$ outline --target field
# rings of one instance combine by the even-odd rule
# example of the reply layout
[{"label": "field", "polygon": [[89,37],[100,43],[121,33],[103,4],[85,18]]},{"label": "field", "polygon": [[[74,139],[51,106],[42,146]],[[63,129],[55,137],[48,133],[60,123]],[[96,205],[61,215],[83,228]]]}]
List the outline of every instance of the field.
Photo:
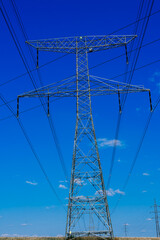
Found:
[{"label": "field", "polygon": [[[66,238],[60,237],[0,237],[0,240],[63,240]],[[160,239],[155,237],[151,237],[145,238],[147,237],[140,237],[142,238],[138,237],[115,237],[115,240],[157,240]],[[78,238],[78,240],[93,240],[91,239],[98,240],[95,238],[89,237],[86,237],[82,238]]]}]

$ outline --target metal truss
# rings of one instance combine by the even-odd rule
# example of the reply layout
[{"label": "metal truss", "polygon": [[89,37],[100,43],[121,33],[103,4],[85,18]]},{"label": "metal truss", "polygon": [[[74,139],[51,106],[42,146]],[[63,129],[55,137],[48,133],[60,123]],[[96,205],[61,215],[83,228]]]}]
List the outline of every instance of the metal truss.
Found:
[{"label": "metal truss", "polygon": [[76,78],[72,77],[64,80],[23,94],[18,96],[17,108],[19,113],[19,99],[25,97],[46,97],[48,100],[48,115],[49,113],[49,97],[72,97],[76,98],[77,107],[76,114],[76,125],[74,142],[71,177],[66,228],[66,238],[85,236],[94,236],[104,238],[113,238],[113,232],[107,199],[98,149],[98,144],[96,138],[95,130],[93,121],[91,103],[91,97],[95,96],[117,94],[119,102],[119,109],[121,113],[121,107],[120,94],[128,93],[147,92],[150,94],[150,90],[146,89],[142,86],[137,86],[89,75],[88,60],[88,53],[122,46],[126,46],[132,40],[137,36],[128,35],[130,36],[88,36],[82,37],[60,38],[45,40],[26,41],[29,44],[38,50],[59,52],[74,53],[76,54]]},{"label": "metal truss", "polygon": [[[46,97],[48,102],[48,116],[49,114],[49,109],[50,97],[58,98],[63,97],[72,97],[76,98],[78,93],[79,98],[85,95],[87,90],[85,89],[78,89],[77,91],[76,84],[77,82],[74,76],[70,78],[66,79],[63,80],[32,91],[27,92],[18,96],[17,99],[17,115],[19,115],[19,99],[25,97]],[[121,94],[132,93],[147,92],[149,93],[150,105],[151,112],[152,110],[151,96],[150,89],[147,89],[142,86],[133,85],[108,79],[99,77],[97,76],[90,75],[90,96],[97,96],[118,94],[119,109],[121,113],[121,101],[120,96]]]},{"label": "metal truss", "polygon": [[[103,36],[84,36],[76,37],[56,38],[52,39],[36,40],[32,40],[25,42],[27,43],[33,47],[39,50],[48,51],[58,52],[69,53],[77,53],[77,49],[83,52],[83,50],[90,52],[94,52],[108,49],[127,45],[132,40],[138,36],[134,35],[105,35]],[[85,46],[84,44],[85,41]]]},{"label": "metal truss", "polygon": [[[122,94],[131,93],[146,92],[150,92],[150,89],[147,89],[142,86],[136,85],[132,85],[125,83],[108,79],[99,77],[97,76],[90,75],[90,96],[99,96],[103,95]],[[75,77],[71,77],[73,78],[68,78],[65,82],[65,80],[54,83],[41,88],[35,89],[37,90],[27,92],[18,96],[18,98],[27,97],[56,97],[54,98],[63,97],[77,97],[77,93],[79,97],[80,97],[86,94],[87,90],[85,89],[76,89],[76,81]]]}]

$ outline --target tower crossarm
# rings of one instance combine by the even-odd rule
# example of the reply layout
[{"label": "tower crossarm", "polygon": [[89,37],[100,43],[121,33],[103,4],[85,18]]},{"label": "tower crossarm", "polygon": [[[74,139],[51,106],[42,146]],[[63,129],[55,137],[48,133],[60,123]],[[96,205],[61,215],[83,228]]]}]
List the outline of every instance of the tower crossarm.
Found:
[{"label": "tower crossarm", "polygon": [[[84,36],[57,38],[50,39],[36,40],[30,40],[26,41],[26,43],[35,48],[42,51],[62,52],[63,53],[76,53],[77,49],[80,53],[81,50],[86,49],[90,52],[94,52],[118,47],[127,45],[130,42],[138,36],[135,35],[103,35],[99,36]],[[83,44],[85,41],[85,45]]]},{"label": "tower crossarm", "polygon": [[141,92],[149,92],[150,94],[150,89],[144,88],[144,86],[142,85],[133,85],[125,83],[99,77],[90,75],[90,81],[91,87],[90,92],[91,90],[91,96],[105,95],[118,94],[134,93]]},{"label": "tower crossarm", "polygon": [[[76,86],[76,82],[77,81],[72,78],[64,82],[63,80],[47,86],[31,91],[25,93],[17,96],[17,116],[19,116],[19,99],[29,97],[27,98],[34,97],[32,98],[40,97],[44,97],[48,98],[48,116],[49,114],[49,101],[50,97],[58,98],[65,97],[72,97],[76,98],[78,93],[79,98],[80,97],[84,97],[87,93],[88,89],[78,89],[78,92]],[[121,107],[120,94],[133,93],[144,92],[148,92],[149,94],[150,104],[150,108],[152,112],[152,106],[150,89],[147,89],[143,87],[145,86],[132,85],[125,83],[107,79],[94,76],[90,75],[90,96],[95,96],[110,95],[117,94],[119,99],[119,110],[121,113]]]},{"label": "tower crossarm", "polygon": [[[119,98],[119,109],[121,113],[121,111],[120,94],[133,93],[144,92],[148,92],[149,94],[150,104],[150,108],[152,112],[152,106],[150,89],[144,88],[144,86],[132,85],[125,83],[107,79],[94,76],[90,75],[90,96],[95,96],[110,95],[117,94]],[[67,97],[72,97],[76,98],[78,93],[78,97],[83,97],[87,93],[88,89],[78,89],[78,92],[76,86],[76,82],[77,81],[72,78],[66,81],[63,80],[47,86],[31,91],[25,93],[20,95],[18,95],[17,102],[17,116],[19,116],[19,98],[32,97],[34,98],[39,97],[44,97],[48,98],[48,109],[49,107],[49,98],[52,97],[56,98]],[[49,108],[48,111],[49,113]]]},{"label": "tower crossarm", "polygon": [[[118,94],[118,92],[122,94],[128,93],[145,92],[150,92],[150,89],[144,88],[144,86],[132,85],[125,83],[107,79],[102,78],[93,76],[91,74],[90,79],[90,84],[91,84],[90,88],[90,92],[91,96],[105,95]],[[69,97],[77,97],[76,81],[73,81],[68,83],[68,82],[62,84],[61,82],[57,83],[56,85],[54,84],[49,85],[35,90],[24,93],[25,94],[18,95],[18,97]],[[83,96],[88,90],[84,89],[79,89],[78,92],[79,96]]]}]

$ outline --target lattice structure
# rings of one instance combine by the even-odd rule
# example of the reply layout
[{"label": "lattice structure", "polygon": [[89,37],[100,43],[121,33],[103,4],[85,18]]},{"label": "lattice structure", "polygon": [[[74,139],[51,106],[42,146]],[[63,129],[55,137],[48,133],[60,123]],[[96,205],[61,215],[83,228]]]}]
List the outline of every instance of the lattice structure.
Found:
[{"label": "lattice structure", "polygon": [[160,229],[159,222],[159,218],[160,210],[159,212],[160,207],[158,204],[157,206],[156,199],[154,199],[154,205],[152,206],[154,209],[155,210],[151,213],[154,213],[154,215],[153,219],[155,219],[156,231],[156,235],[159,240],[160,237]]},{"label": "lattice structure", "polygon": [[120,96],[121,93],[143,92],[151,92],[142,86],[135,86],[89,75],[88,62],[88,53],[124,46],[125,46],[137,36],[87,36],[85,37],[61,38],[45,40],[28,41],[27,43],[36,48],[37,52],[41,50],[46,51],[74,53],[76,54],[76,79],[72,78],[59,82],[50,85],[18,96],[18,107],[19,105],[19,98],[24,97],[48,97],[48,115],[49,113],[49,97],[76,97],[77,107],[76,113],[77,117],[74,144],[72,166],[67,219],[66,228],[66,238],[85,236],[96,236],[106,238],[113,238],[113,232],[103,177],[98,148],[93,121],[91,103],[91,96],[118,94],[120,111],[121,111]]},{"label": "lattice structure", "polygon": [[72,53],[76,54],[79,52],[84,49],[88,51],[89,52],[94,52],[109,49],[118,47],[125,46],[135,38],[138,36],[134,35],[108,35],[110,36],[104,35],[106,36],[89,36],[58,38],[51,39],[37,40],[33,40],[27,41],[27,43],[38,50],[43,51],[51,51],[55,52]]}]

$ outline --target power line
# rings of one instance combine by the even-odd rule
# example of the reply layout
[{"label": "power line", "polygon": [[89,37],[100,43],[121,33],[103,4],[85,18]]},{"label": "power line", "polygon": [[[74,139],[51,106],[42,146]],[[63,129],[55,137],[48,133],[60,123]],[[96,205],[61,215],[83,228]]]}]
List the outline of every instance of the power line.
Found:
[{"label": "power line", "polygon": [[[0,84],[0,87],[9,83],[23,77],[29,74],[27,73],[29,72],[25,72],[25,73],[19,75],[5,82]],[[68,53],[62,56],[52,60],[46,63],[39,66],[39,68],[42,68],[49,64],[50,64],[57,61],[57,60],[61,59],[66,56],[68,55]],[[30,72],[33,72],[37,70],[37,68],[33,68]]]},{"label": "power line", "polygon": [[[153,110],[149,115],[148,120],[147,118],[147,122],[145,126],[144,132],[140,141],[135,157],[131,165],[131,167],[128,175],[125,182],[123,187],[123,191],[124,191],[127,185],[131,175],[136,162],[141,148],[144,140],[144,138],[146,134],[147,130],[149,126],[149,124],[151,120],[151,118],[153,114],[153,111],[157,108],[153,108]],[[112,213],[114,212],[117,207],[120,200],[122,196],[120,196],[114,208]],[[150,14],[153,6],[153,2],[155,1],[152,1],[150,12]],[[158,102],[159,104],[159,99],[157,100]],[[145,30],[146,32],[146,28],[145,26]],[[134,74],[130,75],[133,76],[133,75]],[[147,23],[148,25],[148,20]],[[135,72],[135,67],[134,70]],[[124,103],[125,105],[125,102]]]},{"label": "power line", "polygon": [[[135,63],[133,59],[133,63],[130,71],[129,80],[129,84],[131,83],[136,66],[140,52],[142,45],[145,34],[148,24],[149,20],[153,5],[154,1],[155,0],[152,0],[152,3],[150,8],[149,13],[146,24],[145,25],[143,34],[141,39],[138,44],[141,47],[138,47],[138,54],[134,56],[135,61]],[[107,188],[109,188],[110,183],[112,175],[113,167],[115,159],[116,149],[116,141],[118,138],[120,128],[121,116],[119,113],[117,124],[115,136],[115,140],[112,154],[111,163],[109,174],[108,182],[107,184]],[[123,110],[127,97],[128,92],[124,97],[123,99],[122,106],[122,110]],[[148,5],[147,9],[148,10],[149,6],[149,2]],[[140,11],[141,13],[142,11],[142,7]],[[148,11],[147,10],[146,15],[147,15],[147,13]],[[143,4],[142,5],[143,7]],[[143,30],[143,27],[142,28]],[[137,31],[137,28],[136,29]],[[142,33],[142,30],[141,31]]]},{"label": "power line", "polygon": [[[4,14],[2,10],[1,11],[6,23],[13,40],[16,46],[23,63],[26,69],[30,79],[35,89],[37,88],[36,82],[35,81],[32,75],[31,76],[31,71],[24,54],[22,49],[17,38],[14,30],[8,15],[4,6],[2,0],[1,0],[3,9],[4,9],[5,15]],[[68,184],[68,178],[66,169],[65,164],[64,162],[62,153],[60,147],[56,133],[53,122],[52,121],[50,117],[50,119],[47,117],[51,129],[52,135],[54,139],[58,154],[58,155],[60,159],[60,163],[61,163],[65,178],[66,178]],[[47,116],[47,110],[46,112],[45,105],[43,103],[43,99],[39,97],[41,103],[44,110]],[[24,33],[24,28],[23,31]],[[5,18],[7,17],[7,19]],[[8,19],[8,21],[6,20]],[[9,25],[8,23],[9,21]],[[6,17],[5,16],[6,14]],[[26,34],[25,35],[26,37]],[[40,79],[40,76],[39,77]]]},{"label": "power line", "polygon": [[[48,118],[49,122],[49,123],[52,133],[56,146],[61,163],[63,170],[65,174],[66,179],[68,180],[65,164],[63,158],[62,152],[61,151],[60,146],[55,130],[53,122],[51,117]],[[12,5],[14,9],[16,15],[19,23],[21,27],[22,32],[26,40],[28,39],[26,32],[25,32],[23,24],[19,14],[15,5],[13,1],[11,0]],[[17,48],[21,57],[26,68],[27,68],[27,66],[25,60],[24,55],[22,55],[22,49],[20,49],[19,50],[18,45],[20,43],[16,44]],[[12,33],[13,30],[15,36],[15,33],[13,27],[11,26],[12,29],[12,30],[11,32],[10,26],[8,25],[9,30],[12,36],[12,38],[14,38],[14,42],[17,43],[18,40],[15,41],[15,39]],[[36,90],[35,83],[32,78],[31,73],[31,71],[27,71],[33,84]],[[37,69],[38,75],[42,86],[42,83],[39,72]],[[33,55],[31,51],[30,52],[33,59]],[[41,103],[42,103],[41,97],[40,99]],[[46,111],[44,107],[45,113]],[[5,23],[8,24],[8,22]],[[45,106],[43,105],[42,105],[43,107]],[[4,6],[3,7],[5,10]],[[6,13],[6,10],[5,11]],[[6,14],[7,16],[7,13]],[[11,22],[10,24],[11,25]]]},{"label": "power line", "polygon": [[[116,153],[116,141],[118,138],[120,129],[121,117],[121,113],[118,113],[118,117],[116,129],[115,134],[115,138],[113,139],[115,139],[112,153],[111,162],[109,173],[109,175],[107,183],[107,189],[109,189],[109,187],[112,175],[113,167],[115,159]],[[139,9],[138,11],[137,18],[138,20],[140,17],[142,12],[144,1],[145,0],[142,0],[142,4],[139,5]],[[128,68],[130,61],[126,64],[126,69],[124,77],[124,82],[126,82],[127,75],[128,71]],[[134,40],[131,44],[131,50],[129,52],[129,56],[131,56],[132,51],[133,53],[133,47],[135,42]],[[137,24],[136,25],[134,34],[137,35],[137,32],[139,21],[137,20]]]},{"label": "power line", "polygon": [[[36,153],[26,132],[26,131],[23,126],[21,121],[18,118],[17,120],[18,122],[20,127],[21,127],[23,133],[29,145],[30,146],[33,153],[36,158],[37,161],[46,179],[52,190],[55,194],[58,199],[59,200],[60,200],[52,184],[51,183],[51,182],[48,177],[40,161],[37,154]],[[18,43],[16,41],[16,37],[14,37],[13,33],[14,31],[12,32],[10,27],[4,14],[2,9],[0,7],[0,10],[4,19],[6,23],[10,33],[13,39],[19,53],[26,68],[28,70],[28,69],[22,54],[18,46]],[[8,108],[12,113],[15,117],[16,116],[10,105],[8,104],[4,97],[3,98],[1,94],[1,100],[5,103]],[[27,71],[29,75],[31,78],[32,80],[32,78],[29,71],[28,71]],[[4,6],[1,0],[2,7],[3,6],[4,7]],[[5,11],[6,14],[6,10],[4,9]],[[34,82],[33,83],[34,85]]]},{"label": "power line", "polygon": [[118,138],[119,131],[121,120],[121,113],[118,113],[118,117],[116,130],[115,135],[115,139],[112,153],[111,164],[109,172],[109,175],[107,185],[107,189],[109,189],[109,187],[112,175],[113,167],[115,158],[116,150],[116,141]]},{"label": "power line", "polygon": [[[135,69],[135,71],[136,71],[149,66],[160,62],[160,59],[158,59],[154,61],[141,66]],[[30,111],[30,110],[38,108],[42,106],[41,104],[39,105],[37,105],[31,108],[29,108],[25,110],[20,112],[20,114],[23,113]],[[13,116],[14,115],[10,115],[4,118],[1,118],[0,121],[2,121],[6,119],[12,118]],[[117,75],[113,78],[117,78],[117,77],[125,75],[127,73],[123,73],[119,75]],[[10,100],[6,103],[14,102],[12,101],[17,101],[17,98],[14,99]],[[1,104],[0,107],[4,106],[6,104]],[[42,104],[45,105],[46,105],[46,103]],[[55,99],[58,100],[58,99],[59,98]]]},{"label": "power line", "polygon": [[[19,115],[20,115],[29,111],[31,111],[41,107],[43,105],[40,104],[38,105],[37,105],[33,107],[27,109],[20,112],[19,111]],[[13,114],[0,119],[0,121],[3,121],[11,118],[15,116],[13,115]],[[17,99],[13,99],[15,100],[8,101],[7,104],[14,101],[17,101]],[[55,99],[49,102],[51,103],[57,100],[59,100],[59,98]],[[4,103],[1,105],[0,106],[1,107],[7,105]],[[45,105],[47,104],[45,103],[44,103]]]},{"label": "power line", "polygon": [[[73,92],[77,91],[77,117],[74,144],[72,168],[71,181],[66,228],[66,236],[70,237],[72,232],[73,237],[82,236],[80,234],[100,236],[101,232],[99,231],[93,231],[90,233],[91,228],[86,232],[77,232],[75,221],[78,221],[84,213],[88,215],[88,210],[93,211],[95,207],[96,211],[96,215],[105,228],[105,232],[103,229],[103,236],[110,236],[112,239],[112,228],[105,191],[101,168],[97,146],[97,144],[92,116],[91,103],[91,98],[90,100],[91,93],[88,75],[88,61],[86,47],[88,37],[84,38],[79,36],[80,42],[79,40],[78,45],[75,41],[73,46],[69,45],[68,49],[72,51],[72,47],[76,48],[76,58],[77,62],[76,69],[77,74],[78,88],[71,89],[71,97],[73,96]],[[53,51],[52,44],[59,42],[59,39],[54,40],[48,41],[44,40],[38,41],[38,48],[49,51]],[[94,194],[87,196],[88,192],[83,196],[81,198],[81,192],[83,195],[83,189],[81,190],[85,184],[81,184],[89,179],[93,177],[94,181],[89,182],[93,187],[89,194]],[[35,97],[41,94],[42,89],[39,90],[35,91],[34,90],[19,96],[20,97]],[[45,87],[42,95],[49,98],[53,96],[52,85],[49,87]],[[105,36],[106,42],[112,41],[112,45],[119,45],[119,41],[114,43],[118,36]],[[55,51],[63,51],[67,48],[65,42],[62,37],[60,40],[62,44],[55,49]],[[99,40],[92,45],[93,50],[97,48],[104,37],[100,38],[94,35],[93,39],[97,39]],[[125,88],[119,89],[120,82],[115,89],[115,93],[121,92],[125,92]],[[138,87],[135,87],[135,92],[149,91]],[[64,90],[60,88],[57,93],[63,96]],[[95,189],[100,191],[99,196],[95,198]],[[99,89],[103,89],[103,84],[97,88]],[[81,95],[81,89],[86,91]],[[86,140],[87,135],[88,144],[82,140]],[[83,69],[86,68],[85,74],[80,73],[85,70]],[[125,43],[124,37],[122,35],[122,41]],[[80,184],[75,183],[77,178]],[[92,43],[92,38],[89,38],[90,43]],[[84,45],[84,51],[80,50]],[[86,119],[90,119],[90,121],[86,123]],[[101,202],[103,192],[103,204]],[[133,35],[128,37],[134,39]],[[75,201],[75,206],[71,203]],[[86,85],[87,78],[89,83]],[[111,85],[110,86],[108,90],[110,92]],[[81,207],[81,213],[78,211]],[[98,209],[96,205],[94,205],[98,203]],[[48,48],[48,42],[50,46]],[[106,43],[106,47],[109,43]],[[103,222],[101,219],[102,215]],[[85,163],[85,166],[82,164]]]},{"label": "power line", "polygon": [[[115,134],[115,138],[113,139],[115,139],[112,153],[111,162],[109,173],[109,175],[107,183],[107,189],[109,189],[109,187],[112,175],[113,168],[116,154],[116,141],[118,138],[120,129],[121,117],[121,113],[122,112],[118,113],[118,117],[116,129]],[[141,14],[143,8],[144,0],[142,0],[142,6],[140,3],[138,12],[137,17],[138,20],[140,18]],[[126,69],[124,77],[124,82],[126,82],[127,76],[128,68],[130,61],[126,64]],[[131,49],[129,53],[129,59],[133,50],[133,47],[135,42],[134,40],[131,44]],[[137,19],[137,24],[136,25],[134,34],[137,35],[137,31],[139,22]]]},{"label": "power line", "polygon": [[[122,54],[120,55],[119,55],[115,57],[102,62],[91,67],[88,69],[90,70],[105,64],[105,63],[116,60],[117,59],[126,55],[127,54]],[[11,82],[16,80],[22,77],[27,75],[29,73],[25,72],[27,73],[24,73],[13,78],[12,78],[5,82],[0,84],[0,87],[10,83]],[[54,62],[67,55],[69,54],[67,52],[67,54],[59,58],[57,58],[51,61],[39,66],[39,69],[42,68],[47,65]],[[160,38],[158,38],[143,45],[141,48],[146,47],[150,45],[160,41]],[[118,75],[114,75],[116,76],[111,78],[116,78],[124,75],[130,72],[130,70],[129,72],[128,70],[123,73]],[[139,49],[137,48],[133,49],[132,51],[128,51],[128,53],[131,53]],[[32,72],[37,70],[37,68],[36,68],[35,68],[30,71]],[[73,77],[77,75],[74,75],[76,74],[72,75],[69,77]],[[137,70],[136,68],[135,70]]]},{"label": "power line", "polygon": [[[160,62],[160,59],[158,59],[154,61],[141,66],[137,68],[136,67],[134,71],[136,71],[149,66],[157,63]],[[123,73],[116,75],[111,78],[115,78],[114,79],[119,77],[125,75],[126,73]],[[132,71],[128,71],[127,74],[128,73]]]},{"label": "power line", "polygon": [[[50,116],[46,119],[48,119],[49,124],[52,134],[52,136],[54,140],[58,154],[64,175],[67,181],[68,187],[69,185],[68,180],[68,176],[66,168],[65,163],[61,149],[57,135],[52,118],[51,113]],[[14,1],[15,0],[10,0],[12,4],[14,12],[15,12],[17,18],[21,28],[22,32],[24,36],[25,41],[29,40],[26,32],[21,18],[16,5]],[[38,77],[40,82],[41,86],[43,86],[43,84],[41,76],[39,70],[39,68],[36,68],[37,70]],[[29,46],[28,48],[30,53],[34,63],[35,63],[35,61],[32,49]],[[44,108],[45,112],[47,111]],[[43,107],[45,106],[44,104]],[[36,64],[34,65],[36,66]]]},{"label": "power line", "polygon": [[[109,177],[108,184],[106,185],[109,185],[112,171],[113,167],[113,160],[114,162],[116,148],[114,147],[113,153],[112,156],[112,160],[110,172]],[[119,130],[121,116],[119,114],[118,121],[116,131],[116,138],[114,139],[117,139]],[[138,23],[139,23],[139,21],[135,21]],[[140,49],[142,47],[141,45]],[[129,51],[132,52],[132,51],[133,50]],[[142,7],[141,10],[142,12]],[[98,65],[94,66],[95,67]],[[125,55],[124,53],[123,55]]]},{"label": "power line", "polygon": [[[46,180],[50,187],[52,191],[60,203],[63,205],[63,203],[59,197],[49,178],[41,162],[39,157],[36,152],[36,150],[35,150],[31,141],[23,125],[21,120],[17,118],[16,113],[15,115],[14,111],[11,106],[10,106],[2,95],[3,94],[0,94],[0,98],[12,114],[16,119],[26,139],[31,149],[32,153],[33,153],[38,164],[46,179]],[[64,206],[62,207],[66,210],[64,207]]]},{"label": "power line", "polygon": [[[146,135],[148,128],[152,118],[153,114],[155,111],[160,102],[160,95],[157,99],[152,112],[150,112],[145,125],[143,133],[138,146],[135,156],[133,160],[128,174],[122,189],[122,191],[126,191],[125,190],[127,186],[133,170],[139,155],[141,148],[143,144],[144,139]],[[122,197],[122,194],[118,199],[115,206],[112,211],[112,215],[114,213]]]},{"label": "power line", "polygon": [[[138,48],[138,52],[136,57],[135,55],[135,61],[132,67],[130,72],[129,79],[128,83],[130,84],[132,80],[133,76],[136,66],[140,53],[140,51],[142,47],[142,45],[144,38],[147,28],[150,17],[152,10],[154,2],[154,0],[152,0],[152,2],[150,8],[148,17],[146,16],[147,18],[143,33],[141,40],[139,42],[140,47]],[[127,92],[124,98],[124,100],[122,104],[122,110],[123,110],[128,94]],[[149,0],[147,9],[149,9],[149,5],[150,1]]]},{"label": "power line", "polygon": [[[128,27],[137,23],[138,23],[143,20],[147,17],[149,16],[146,16],[129,24],[109,34],[113,34],[123,29],[128,28]],[[58,60],[63,58],[68,55],[70,54],[68,53],[66,54],[50,61],[39,66],[39,69],[44,67]],[[110,61],[114,60],[118,58],[126,55],[127,54],[122,54],[116,57],[103,62],[94,66],[90,68],[89,69],[89,70],[95,68],[104,64]],[[1,86],[2,86],[11,82],[28,74],[28,72],[24,73],[20,75],[9,80],[8,81],[1,84],[0,85]],[[151,14],[150,17],[156,14],[160,13],[160,9],[156,11]],[[151,42],[142,46],[143,47],[144,47],[150,44],[154,43],[154,41],[152,42]],[[33,69],[32,68],[31,72],[37,70],[37,67]],[[133,51],[137,50],[137,48],[133,50]],[[133,52],[131,51],[127,52],[129,53]],[[155,42],[160,40],[158,39],[157,41],[156,39]],[[72,76],[74,76],[73,74]]]},{"label": "power line", "polygon": [[[142,21],[143,20],[147,17],[149,16],[144,16],[146,17],[144,17],[129,24],[125,26],[118,29],[111,33],[109,34],[113,34],[124,29],[129,27],[137,23],[138,22]],[[156,10],[158,11],[153,12],[150,16],[152,16],[160,12],[160,10]]]},{"label": "power line", "polygon": [[[138,28],[140,21],[138,21],[140,18],[142,13],[144,2],[144,0],[142,0],[140,3],[137,16],[137,23],[135,25],[135,29],[134,34],[137,35]],[[134,40],[131,44],[131,50],[132,50],[135,43],[135,42]],[[128,59],[129,57],[129,62],[130,63],[130,60],[131,54],[130,52]],[[127,67],[130,65],[128,64],[127,63]],[[127,75],[126,76],[127,78]]]}]

